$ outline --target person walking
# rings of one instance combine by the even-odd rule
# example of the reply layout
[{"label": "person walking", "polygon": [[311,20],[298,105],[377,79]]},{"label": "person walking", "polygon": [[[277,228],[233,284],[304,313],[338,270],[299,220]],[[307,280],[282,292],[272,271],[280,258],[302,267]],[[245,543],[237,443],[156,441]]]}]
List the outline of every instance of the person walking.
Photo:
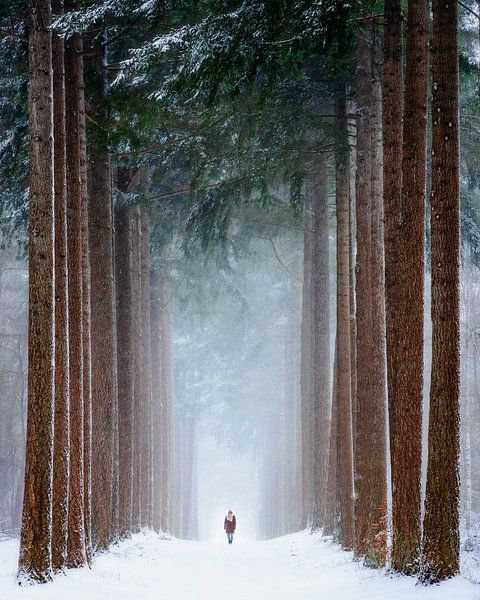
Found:
[{"label": "person walking", "polygon": [[227,535],[228,544],[232,544],[233,540],[234,533],[236,528],[236,517],[230,509],[225,517],[224,524],[224,529]]}]

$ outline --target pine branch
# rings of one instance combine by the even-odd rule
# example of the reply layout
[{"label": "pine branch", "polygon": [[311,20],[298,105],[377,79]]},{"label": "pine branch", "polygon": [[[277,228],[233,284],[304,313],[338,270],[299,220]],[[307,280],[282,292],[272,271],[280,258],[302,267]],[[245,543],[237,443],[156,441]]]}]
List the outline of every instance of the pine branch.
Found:
[{"label": "pine branch", "polygon": [[303,283],[303,279],[291,271],[280,257],[276,247],[272,238],[269,238],[274,254],[277,260],[286,273],[291,277],[300,283]]},{"label": "pine branch", "polygon": [[15,33],[14,32],[7,29],[3,28],[0,27],[0,35],[4,37],[9,37],[25,43],[28,43],[28,39],[25,37]]}]

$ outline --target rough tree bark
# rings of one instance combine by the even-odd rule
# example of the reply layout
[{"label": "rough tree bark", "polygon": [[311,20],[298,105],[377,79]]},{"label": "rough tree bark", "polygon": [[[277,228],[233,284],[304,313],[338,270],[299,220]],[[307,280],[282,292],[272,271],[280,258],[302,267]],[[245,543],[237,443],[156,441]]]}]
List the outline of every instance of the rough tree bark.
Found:
[{"label": "rough tree bark", "polygon": [[358,37],[357,54],[357,124],[356,221],[357,260],[356,273],[356,317],[357,331],[356,346],[357,356],[355,420],[355,553],[357,557],[363,557],[366,564],[376,567],[384,563],[386,551],[386,428],[385,351],[384,344],[385,332],[383,264],[383,228],[381,129],[381,93],[379,71],[380,63],[377,56],[378,38],[375,25],[369,21],[364,24]]},{"label": "rough tree bark", "polygon": [[339,530],[342,547],[349,550],[353,548],[354,537],[353,448],[352,425],[351,370],[351,355],[350,340],[351,326],[350,317],[351,313],[350,300],[350,207],[349,184],[349,159],[346,114],[346,97],[344,89],[337,100],[336,111],[337,129],[341,135],[341,143],[337,143],[336,157],[336,204],[337,226],[336,254],[337,268],[337,308],[336,333],[336,445],[338,504],[340,516]]},{"label": "rough tree bark", "polygon": [[311,518],[312,474],[311,431],[312,363],[312,271],[313,249],[313,225],[311,195],[307,193],[305,201],[304,234],[303,281],[302,292],[301,344],[301,369],[300,382],[301,404],[301,475],[302,500],[301,521],[300,525],[302,529],[306,528]]},{"label": "rough tree bark", "polygon": [[[115,485],[118,414],[115,306],[115,287],[113,267],[113,215],[111,193],[110,153],[103,129],[97,128],[93,132],[90,156],[90,176],[91,182],[89,227],[90,233],[91,266],[92,354],[92,448],[94,459],[92,466],[92,520],[94,545],[99,551],[106,550],[115,537],[117,528],[115,505]],[[103,38],[95,42],[95,57],[94,68],[96,88],[92,107],[98,120],[105,119],[106,75],[106,46]]]},{"label": "rough tree bark", "polygon": [[475,335],[468,320],[465,326],[465,350],[464,363],[465,393],[462,404],[461,427],[463,435],[462,444],[463,481],[464,487],[464,502],[465,524],[467,536],[467,540],[470,540],[472,519],[472,473],[471,438],[471,430],[472,426],[471,413],[472,398],[474,397],[473,380],[473,375],[471,370],[472,353],[476,362],[475,349],[471,346],[475,344],[475,340],[471,341],[471,336]]},{"label": "rough tree bark", "polygon": [[[388,297],[390,313],[389,375],[393,380],[389,390],[390,442],[392,473],[392,516],[393,520],[392,543],[392,569],[410,575],[418,570],[421,540],[420,506],[421,482],[423,380],[423,331],[425,204],[426,155],[426,115],[429,71],[428,66],[428,2],[424,0],[410,0],[408,7],[407,60],[403,133],[401,204],[393,216],[396,220],[392,234],[396,248],[387,272],[393,284]],[[390,169],[390,165],[385,165],[385,172]]]},{"label": "rough tree bark", "polygon": [[420,580],[425,583],[434,583],[456,575],[459,570],[459,473],[458,469],[459,447],[459,138],[458,89],[458,4],[433,0],[432,70],[432,187],[430,196],[431,208],[431,272],[432,362],[430,396],[427,479],[423,536],[423,549]]},{"label": "rough tree bark", "polygon": [[91,487],[92,449],[92,397],[91,374],[91,296],[90,273],[89,229],[88,224],[89,218],[87,174],[87,150],[85,100],[85,90],[83,70],[83,41],[81,38],[81,70],[79,70],[79,113],[80,162],[81,192],[82,196],[81,211],[81,240],[82,248],[81,252],[82,276],[82,311],[83,365],[84,447],[84,499],[85,543],[87,563],[91,564],[92,556]]},{"label": "rough tree bark", "polygon": [[313,433],[313,502],[312,529],[322,528],[325,508],[328,460],[327,461],[330,424],[329,412],[330,398],[330,371],[329,284],[329,230],[328,207],[328,178],[325,159],[320,155],[314,167],[311,189],[314,223],[313,278],[313,333],[314,337],[313,370],[314,378]]},{"label": "rough tree bark", "polygon": [[29,211],[29,342],[28,413],[24,500],[21,535],[18,578],[19,584],[31,581],[45,582],[51,579],[52,478],[53,470],[54,352],[54,184],[53,161],[53,89],[51,21],[51,8],[49,0],[30,0],[29,5],[29,92],[28,100],[30,144]]},{"label": "rough tree bark", "polygon": [[[83,79],[82,42],[79,34],[75,34],[66,40],[65,49],[66,120],[67,150],[67,207],[68,243],[69,340],[70,358],[70,473],[67,552],[67,567],[80,567],[86,562],[85,545],[84,498],[84,419],[82,309],[82,204],[83,200],[81,178],[80,107],[83,90],[80,83]],[[71,1],[65,3],[66,9],[73,9]]]},{"label": "rough tree bark", "polygon": [[355,276],[356,316],[356,379],[354,472],[355,478],[355,553],[357,557],[365,556],[367,549],[369,518],[368,472],[369,460],[369,419],[367,415],[369,395],[369,380],[368,373],[371,354],[370,343],[371,325],[370,264],[370,250],[371,228],[370,217],[371,195],[371,152],[370,111],[369,107],[372,81],[370,48],[371,36],[370,24],[366,24],[359,33],[357,47],[356,98],[357,102],[356,171],[356,268]]},{"label": "rough tree bark", "polygon": [[134,451],[133,480],[132,532],[140,531],[142,526],[143,486],[142,477],[143,473],[142,464],[145,458],[142,451],[143,447],[143,379],[144,371],[142,359],[141,319],[141,230],[140,207],[137,205],[131,208],[133,221],[132,240],[132,306],[134,370],[134,435],[133,439]]},{"label": "rough tree bark", "polygon": [[[356,297],[355,293],[356,283],[356,277],[355,273],[356,263],[356,165],[357,158],[356,153],[356,119],[353,118],[347,119],[347,132],[349,143],[349,158],[348,162],[349,170],[349,259],[349,286],[350,316],[350,369],[351,375],[352,439],[353,453],[355,457],[355,422],[357,387],[357,368],[356,339],[357,335],[356,314]],[[347,103],[347,114],[356,114],[356,106],[351,98]]]},{"label": "rough tree bark", "polygon": [[[52,549],[52,564],[54,571],[62,570],[66,566],[67,550],[69,483],[70,422],[69,407],[69,353],[68,332],[69,328],[68,309],[67,223],[66,168],[65,92],[64,39],[57,32],[52,33],[52,45],[54,106],[54,170],[55,192],[55,401],[54,446],[53,498]],[[63,0],[53,0],[52,9],[55,15],[63,14]]]},{"label": "rough tree bark", "polygon": [[370,416],[369,474],[370,516],[368,550],[365,563],[376,566],[385,564],[387,549],[387,462],[386,434],[387,418],[386,407],[387,399],[386,382],[385,311],[385,293],[383,229],[383,152],[382,129],[382,54],[380,37],[377,24],[373,24],[371,56],[372,64],[371,133],[371,264],[371,287],[372,309],[371,334],[372,354],[369,368],[371,372],[369,378],[370,391],[367,412]]},{"label": "rough tree bark", "polygon": [[141,351],[143,375],[142,388],[142,419],[143,423],[142,454],[142,526],[151,527],[152,523],[153,478],[152,469],[152,378],[150,326],[150,252],[149,219],[148,208],[142,204],[140,208],[141,228],[140,252],[141,270],[140,274],[141,278]]},{"label": "rough tree bark", "polygon": [[132,530],[133,461],[134,385],[134,373],[133,316],[132,317],[133,304],[132,275],[133,265],[133,221],[131,211],[126,205],[118,205],[115,212],[115,275],[116,285],[117,355],[118,398],[119,428],[119,535],[123,538],[127,537]]},{"label": "rough tree bark", "polygon": [[399,229],[401,225],[402,181],[403,98],[402,28],[403,18],[401,0],[385,0],[384,7],[385,18],[384,41],[384,89],[383,93],[384,159],[384,198],[385,220],[384,236],[385,252],[386,343],[387,347],[387,372],[390,444],[392,479],[392,495],[393,547],[392,568],[397,571],[399,561],[397,540],[402,518],[400,500],[403,486],[399,461],[400,423],[398,418],[401,414],[397,386],[397,376],[399,365],[399,329],[398,322],[401,298],[404,291],[400,283],[398,263],[402,259],[399,244]]}]

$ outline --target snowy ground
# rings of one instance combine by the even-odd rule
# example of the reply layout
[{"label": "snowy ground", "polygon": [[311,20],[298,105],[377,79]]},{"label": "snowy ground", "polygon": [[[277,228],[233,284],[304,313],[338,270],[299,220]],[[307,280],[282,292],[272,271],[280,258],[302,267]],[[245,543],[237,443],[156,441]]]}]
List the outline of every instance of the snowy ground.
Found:
[{"label": "snowy ground", "polygon": [[414,578],[396,578],[363,568],[351,561],[351,555],[343,552],[319,536],[303,532],[266,542],[240,542],[229,546],[225,543],[211,542],[192,542],[161,539],[152,533],[140,534],[116,547],[111,553],[98,557],[93,570],[81,569],[56,578],[52,584],[19,589],[14,580],[17,556],[17,542],[12,540],[0,541],[0,600],[157,600],[321,600],[401,600],[469,600],[480,599],[480,587],[461,577],[438,586],[427,588],[415,585]]}]

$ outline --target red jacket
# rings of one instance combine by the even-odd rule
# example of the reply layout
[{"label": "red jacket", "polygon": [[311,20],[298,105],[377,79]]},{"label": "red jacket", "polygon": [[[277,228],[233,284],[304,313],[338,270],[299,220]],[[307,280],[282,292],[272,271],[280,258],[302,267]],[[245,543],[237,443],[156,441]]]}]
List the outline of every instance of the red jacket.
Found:
[{"label": "red jacket", "polygon": [[225,516],[224,527],[226,533],[233,533],[235,532],[236,524],[236,518],[234,515],[231,521],[229,521]]}]

